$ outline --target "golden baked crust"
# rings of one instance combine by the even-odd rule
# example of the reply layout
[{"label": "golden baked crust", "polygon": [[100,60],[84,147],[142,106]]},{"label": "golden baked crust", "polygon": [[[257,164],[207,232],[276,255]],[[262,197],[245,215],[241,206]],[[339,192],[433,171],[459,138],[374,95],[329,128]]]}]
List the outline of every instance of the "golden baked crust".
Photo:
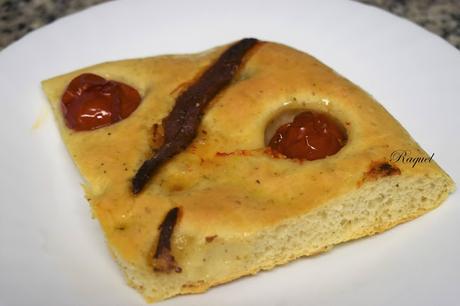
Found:
[{"label": "golden baked crust", "polygon": [[[162,56],[105,63],[66,74],[43,82],[43,87],[53,109],[63,140],[85,180],[84,189],[93,211],[104,231],[110,248],[125,271],[130,284],[139,289],[148,300],[159,300],[176,294],[202,291],[214,285],[286,262],[300,256],[321,252],[340,242],[376,233],[413,218],[438,205],[453,188],[453,182],[433,161],[412,167],[411,163],[389,163],[391,154],[395,150],[409,150],[415,157],[427,155],[394,118],[365,92],[311,56],[280,44],[264,42],[253,51],[235,81],[214,99],[208,107],[195,140],[191,146],[164,165],[142,193],[136,196],[131,193],[130,182],[137,169],[159,144],[153,140],[153,124],[160,124],[170,111],[179,92],[217,58],[226,47],[219,47],[199,54]],[[402,185],[411,196],[410,186],[421,188],[419,202],[411,209],[407,198],[395,196],[402,203],[400,215],[394,214],[385,221],[382,210],[365,226],[349,227],[352,217],[339,220],[337,228],[343,230],[343,236],[317,243],[309,241],[310,245],[294,245],[278,251],[264,261],[254,261],[255,245],[276,231],[272,247],[264,252],[268,254],[279,246],[279,240],[290,235],[279,231],[282,225],[306,222],[321,213],[335,212],[337,203],[361,197],[367,201],[378,197],[378,189],[384,183],[391,198]],[[65,126],[60,108],[60,99],[68,83],[83,72],[89,72],[130,85],[139,90],[143,99],[141,105],[128,118],[110,126],[91,131],[75,132]],[[337,154],[315,161],[300,161],[274,157],[265,151],[264,135],[267,124],[279,114],[290,109],[306,109],[328,112],[342,122],[348,133],[348,142]],[[158,238],[158,228],[168,210],[177,206],[181,208],[181,214],[173,234],[172,251],[183,272],[179,273],[154,273],[151,264],[151,257]],[[390,171],[386,163],[398,171]]]}]

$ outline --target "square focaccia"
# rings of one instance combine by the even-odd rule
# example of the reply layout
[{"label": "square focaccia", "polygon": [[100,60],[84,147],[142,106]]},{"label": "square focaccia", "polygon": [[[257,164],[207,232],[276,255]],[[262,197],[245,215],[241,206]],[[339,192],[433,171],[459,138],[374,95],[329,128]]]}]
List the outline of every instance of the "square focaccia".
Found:
[{"label": "square focaccia", "polygon": [[[281,44],[259,41],[242,55],[228,72],[227,79],[218,89],[212,89],[226,74],[221,72],[227,51],[239,43],[214,48],[197,54],[160,56],[103,63],[44,81],[42,85],[51,106],[64,143],[84,179],[84,192],[104,232],[110,250],[123,271],[129,285],[135,288],[149,301],[158,301],[180,294],[203,292],[213,286],[286,263],[300,257],[324,252],[339,243],[378,233],[415,218],[437,207],[455,187],[453,181],[422,149],[390,114],[367,93],[310,55]],[[178,149],[145,177],[141,190],[133,188],[133,180],[145,163],[162,152],[172,142]],[[190,128],[189,122],[195,124],[186,144],[178,138]],[[195,103],[202,111],[191,111]],[[405,162],[420,157],[419,163]],[[170,123],[177,113],[180,119]]]}]

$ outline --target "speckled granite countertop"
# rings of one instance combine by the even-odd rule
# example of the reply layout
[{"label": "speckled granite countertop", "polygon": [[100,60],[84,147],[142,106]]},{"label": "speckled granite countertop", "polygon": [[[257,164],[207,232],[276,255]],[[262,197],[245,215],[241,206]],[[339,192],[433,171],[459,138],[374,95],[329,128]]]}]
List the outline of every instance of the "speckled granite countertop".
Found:
[{"label": "speckled granite countertop", "polygon": [[[0,50],[11,43],[25,35],[27,33],[53,21],[58,18],[78,11],[93,5],[108,1],[106,0],[0,0]],[[460,0],[356,0],[364,3],[374,5],[400,16],[407,18],[444,38],[460,50]]]}]

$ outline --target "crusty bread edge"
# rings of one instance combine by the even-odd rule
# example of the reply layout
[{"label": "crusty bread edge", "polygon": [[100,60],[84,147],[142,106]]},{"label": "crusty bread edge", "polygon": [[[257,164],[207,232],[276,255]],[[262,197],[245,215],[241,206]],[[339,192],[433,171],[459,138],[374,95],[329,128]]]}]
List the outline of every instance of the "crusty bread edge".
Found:
[{"label": "crusty bread edge", "polygon": [[[306,252],[299,250],[291,250],[282,256],[272,260],[267,260],[262,263],[247,270],[229,274],[224,277],[207,282],[198,281],[196,282],[188,282],[186,287],[183,287],[167,295],[153,296],[148,294],[142,280],[136,278],[132,271],[136,271],[136,267],[131,266],[126,262],[117,254],[116,250],[111,249],[112,254],[124,273],[125,278],[128,284],[140,292],[148,303],[157,302],[173,296],[181,294],[200,293],[206,291],[212,287],[226,283],[244,276],[253,275],[265,270],[270,270],[277,266],[283,265],[298,258],[320,254],[330,250],[336,245],[342,243],[377,234],[383,232],[403,223],[410,221],[436,208],[454,191],[455,187],[454,183],[448,175],[441,173],[441,175],[430,179],[441,181],[442,188],[434,200],[426,203],[409,212],[401,218],[385,223],[352,232],[348,234],[345,238],[335,242],[321,245],[310,251]],[[277,231],[277,227],[296,223],[312,214],[318,213],[315,210],[304,215],[289,219],[284,221],[279,225],[265,230],[270,231]],[[333,200],[322,206],[317,210],[326,210],[331,209],[340,201]],[[377,186],[383,182],[394,180],[396,178],[385,178],[375,182],[366,183],[366,187]],[[395,180],[399,182],[402,181],[401,177]]]}]

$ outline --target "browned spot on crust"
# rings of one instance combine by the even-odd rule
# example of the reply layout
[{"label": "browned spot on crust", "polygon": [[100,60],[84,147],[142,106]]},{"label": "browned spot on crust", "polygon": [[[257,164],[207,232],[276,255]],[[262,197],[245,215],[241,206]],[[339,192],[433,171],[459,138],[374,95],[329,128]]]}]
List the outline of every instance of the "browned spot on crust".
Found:
[{"label": "browned spot on crust", "polygon": [[198,280],[195,282],[189,282],[182,285],[182,288],[198,288],[203,286],[204,282],[203,280]]},{"label": "browned spot on crust", "polygon": [[174,184],[168,189],[172,192],[179,192],[183,190],[184,190],[184,186],[179,184]]},{"label": "browned spot on crust", "polygon": [[155,253],[153,257],[153,267],[154,271],[159,272],[164,272],[169,273],[173,271],[180,273],[182,270],[177,264],[173,255],[171,251],[171,237],[178,217],[179,209],[177,206],[168,212],[163,221],[159,227],[160,232],[158,241]]},{"label": "browned spot on crust", "polygon": [[205,237],[206,242],[209,243],[213,241],[218,235],[211,235],[213,236],[209,236]]},{"label": "browned spot on crust", "polygon": [[385,161],[377,162],[375,161],[370,164],[370,167],[368,171],[364,173],[362,180],[357,184],[360,185],[366,181],[371,181],[388,176],[399,175],[401,174],[401,170],[397,167]]},{"label": "browned spot on crust", "polygon": [[122,224],[118,225],[114,228],[116,229],[114,230],[123,231],[126,229],[126,225]]}]

